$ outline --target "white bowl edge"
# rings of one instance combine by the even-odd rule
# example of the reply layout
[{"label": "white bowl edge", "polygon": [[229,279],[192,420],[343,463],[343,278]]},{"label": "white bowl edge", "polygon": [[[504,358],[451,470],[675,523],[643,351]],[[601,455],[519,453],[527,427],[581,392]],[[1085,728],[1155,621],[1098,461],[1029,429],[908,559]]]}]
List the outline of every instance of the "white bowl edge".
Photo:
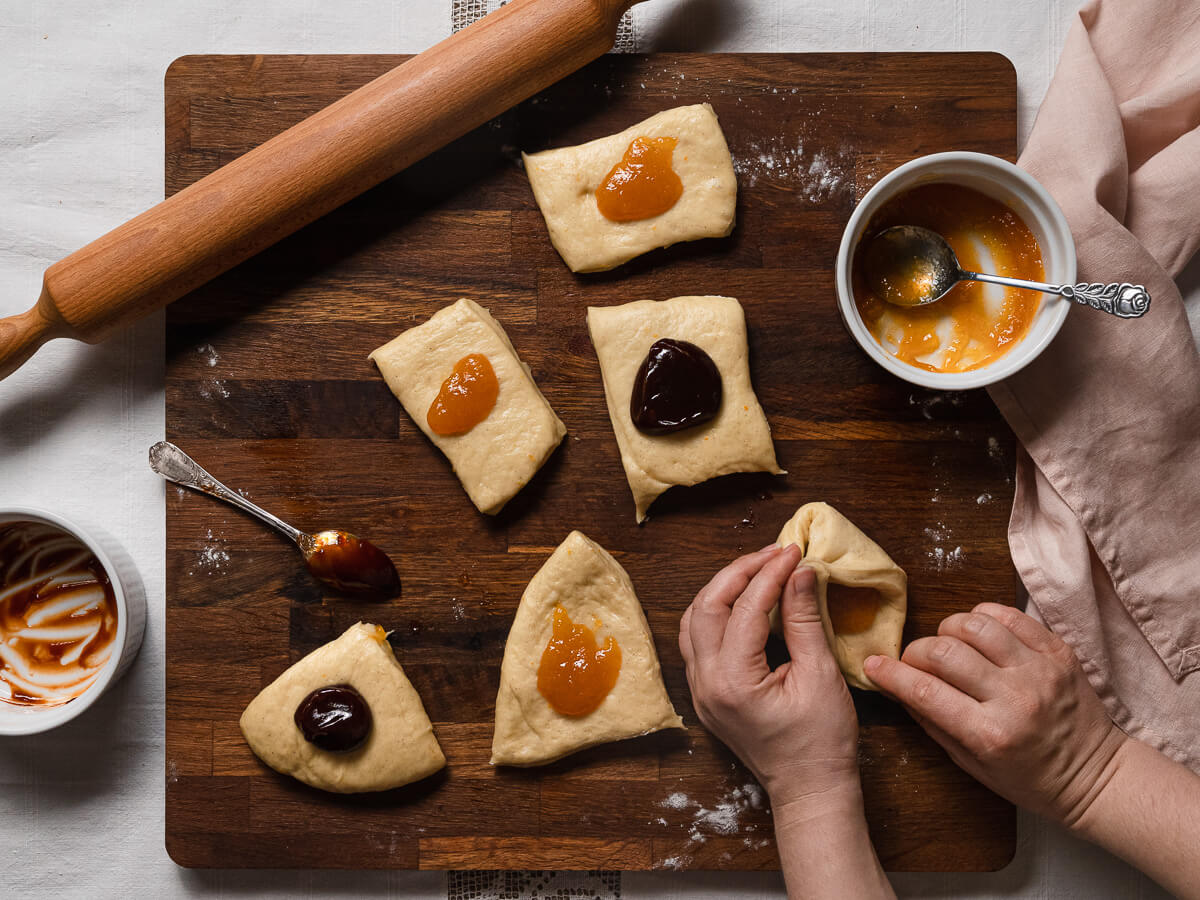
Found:
[{"label": "white bowl edge", "polygon": [[1071,302],[1046,295],[1026,336],[1004,356],[981,369],[958,373],[930,372],[908,365],[886,351],[866,328],[854,302],[849,270],[853,252],[872,215],[884,202],[907,188],[926,182],[951,182],[974,188],[1004,203],[1024,220],[1041,246],[1046,280],[1052,283],[1074,283],[1076,272],[1075,246],[1064,214],[1044,187],[1023,170],[997,157],[966,151],[955,151],[918,157],[884,175],[860,200],[843,232],[835,270],[839,308],[846,326],[867,355],[891,373],[911,383],[937,390],[963,390],[985,386],[1005,379],[1027,365],[1053,340],[1070,310]]},{"label": "white bowl edge", "polygon": [[132,560],[122,546],[102,529],[91,524],[86,528],[53,512],[39,508],[14,506],[0,508],[0,526],[21,521],[40,521],[57,527],[76,537],[95,554],[111,581],[117,606],[118,620],[113,653],[94,683],[81,695],[63,705],[51,707],[21,707],[0,700],[0,737],[30,735],[48,731],[78,717],[94,704],[128,669],[138,654],[144,635],[147,612],[145,593],[141,578]]}]

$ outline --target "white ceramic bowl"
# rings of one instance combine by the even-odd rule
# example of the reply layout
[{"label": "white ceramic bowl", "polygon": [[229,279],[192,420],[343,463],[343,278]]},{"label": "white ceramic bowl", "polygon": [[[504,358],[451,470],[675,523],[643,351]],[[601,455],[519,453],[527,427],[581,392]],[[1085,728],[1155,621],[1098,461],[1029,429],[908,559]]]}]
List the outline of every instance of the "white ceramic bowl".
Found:
[{"label": "white ceramic bowl", "polygon": [[1022,218],[1040,244],[1047,282],[1074,284],[1076,275],[1075,248],[1069,227],[1057,203],[1032,176],[1001,158],[970,152],[947,152],[920,157],[902,165],[885,175],[867,192],[854,211],[843,234],[836,265],[836,286],[840,311],[848,329],[866,353],[886,370],[911,383],[937,390],[961,390],[981,387],[1007,378],[1032,361],[1054,338],[1070,310],[1071,302],[1046,294],[1025,337],[1003,356],[980,369],[956,373],[931,372],[906,364],[885,350],[866,327],[855,304],[852,290],[851,269],[852,256],[870,219],[883,204],[898,194],[923,183],[938,182],[958,184],[975,189],[1007,206]]},{"label": "white ceramic bowl", "polygon": [[76,537],[94,554],[110,578],[116,603],[118,620],[113,653],[96,679],[81,695],[60,706],[42,707],[34,706],[24,707],[0,701],[0,736],[27,735],[47,731],[77,717],[90,707],[128,668],[136,656],[143,638],[146,618],[146,600],[140,576],[128,554],[113,538],[96,528],[85,529],[51,512],[34,508],[9,507],[0,509],[0,527],[17,522],[34,521],[54,526]]}]

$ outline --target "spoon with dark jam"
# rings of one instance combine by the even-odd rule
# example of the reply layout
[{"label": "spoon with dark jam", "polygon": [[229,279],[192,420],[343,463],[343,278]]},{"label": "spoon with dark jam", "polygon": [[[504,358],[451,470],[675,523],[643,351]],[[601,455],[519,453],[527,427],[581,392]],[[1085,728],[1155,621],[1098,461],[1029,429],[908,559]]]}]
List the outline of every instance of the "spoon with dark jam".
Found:
[{"label": "spoon with dark jam", "polygon": [[322,750],[333,752],[346,752],[356,749],[365,742],[372,728],[373,720],[369,707],[364,698],[351,686],[343,684],[321,687],[309,693],[294,712],[294,721],[306,740]]},{"label": "spoon with dark jam", "polygon": [[382,599],[397,596],[401,590],[400,577],[393,563],[383,551],[369,542],[345,531],[327,530],[311,535],[300,531],[219,482],[174,444],[164,441],[151,446],[149,453],[150,467],[167,480],[223,500],[255,516],[281,532],[294,542],[304,555],[307,567],[313,576],[336,591]]},{"label": "spoon with dark jam", "polygon": [[715,418],[720,408],[722,397],[722,384],[720,372],[711,357],[701,348],[686,341],[664,338],[655,342],[639,368],[635,378],[630,403],[630,414],[635,427],[646,434],[663,435],[694,427]]}]

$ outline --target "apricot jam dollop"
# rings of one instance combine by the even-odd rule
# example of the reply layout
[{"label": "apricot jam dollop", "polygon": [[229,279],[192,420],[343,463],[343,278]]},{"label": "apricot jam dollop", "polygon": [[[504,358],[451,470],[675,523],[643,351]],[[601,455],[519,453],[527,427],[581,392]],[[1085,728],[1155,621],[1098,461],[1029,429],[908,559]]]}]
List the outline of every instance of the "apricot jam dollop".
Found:
[{"label": "apricot jam dollop", "polygon": [[673,137],[635,137],[626,150],[622,158],[610,171],[595,193],[598,209],[604,217],[615,222],[638,221],[658,216],[672,208],[683,193],[682,181],[672,167],[672,157],[678,141]]},{"label": "apricot jam dollop", "polygon": [[857,634],[867,631],[874,622],[881,603],[879,591],[869,588],[848,587],[830,582],[827,586],[827,607],[834,634]]},{"label": "apricot jam dollop", "polygon": [[621,666],[621,651],[614,637],[607,637],[603,646],[599,646],[594,631],[586,625],[573,622],[563,606],[556,606],[553,613],[553,632],[541,658],[537,679],[538,690],[556,712],[569,716],[583,716],[595,710],[615,685]]},{"label": "apricot jam dollop", "polygon": [[[999,201],[964,185],[945,183],[921,184],[890,199],[871,218],[855,253],[851,274],[855,303],[865,325],[883,349],[909,365],[931,372],[964,372],[980,368],[1003,356],[1026,335],[1042,300],[1039,292],[964,281],[957,284],[939,301],[924,306],[904,307],[893,305],[872,290],[864,249],[881,230],[898,225],[915,225],[939,233],[949,243],[963,269],[1039,281],[1045,278],[1039,242],[1019,215]],[[912,278],[924,277],[924,269],[913,267]],[[900,296],[908,292],[908,285],[893,286]]]},{"label": "apricot jam dollop", "polygon": [[497,400],[499,389],[497,378],[487,357],[482,354],[470,354],[456,363],[450,376],[444,381],[427,414],[427,421],[431,430],[440,437],[467,433],[489,415]]}]

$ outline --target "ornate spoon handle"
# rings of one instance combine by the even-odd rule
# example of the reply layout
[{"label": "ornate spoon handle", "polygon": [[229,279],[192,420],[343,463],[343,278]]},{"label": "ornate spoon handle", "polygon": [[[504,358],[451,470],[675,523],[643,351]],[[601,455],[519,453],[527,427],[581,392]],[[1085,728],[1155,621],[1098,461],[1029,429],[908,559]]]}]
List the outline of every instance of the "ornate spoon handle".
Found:
[{"label": "ornate spoon handle", "polygon": [[1059,291],[1060,295],[1079,304],[1091,307],[1121,318],[1137,318],[1142,316],[1148,311],[1151,299],[1144,286],[1127,283],[1080,283],[1073,286],[1063,286]]},{"label": "ornate spoon handle", "polygon": [[245,498],[217,480],[177,446],[169,442],[161,441],[152,446],[149,451],[149,463],[152,470],[171,482],[208,494],[231,504],[251,514],[280,531],[303,548],[308,536]]},{"label": "ornate spoon handle", "polygon": [[1123,318],[1137,318],[1143,316],[1149,309],[1151,298],[1144,286],[1127,283],[1080,283],[1073,285],[1055,285],[987,274],[962,271],[961,276],[966,279],[1057,294],[1068,300]]}]

